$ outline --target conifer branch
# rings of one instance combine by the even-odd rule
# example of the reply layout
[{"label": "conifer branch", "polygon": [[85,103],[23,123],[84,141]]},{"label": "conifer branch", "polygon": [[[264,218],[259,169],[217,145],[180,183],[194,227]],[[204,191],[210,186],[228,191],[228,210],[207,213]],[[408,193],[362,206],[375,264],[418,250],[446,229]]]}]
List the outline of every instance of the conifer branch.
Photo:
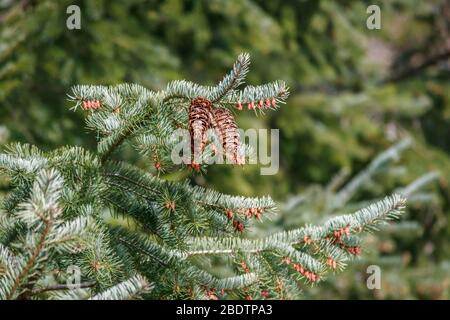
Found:
[{"label": "conifer branch", "polygon": [[239,85],[243,83],[247,74],[249,70],[250,60],[250,55],[246,53],[243,53],[238,56],[237,60],[233,66],[233,68],[230,73],[226,75],[223,79],[217,86],[209,99],[214,103],[219,102],[223,98],[232,90],[236,89]]}]

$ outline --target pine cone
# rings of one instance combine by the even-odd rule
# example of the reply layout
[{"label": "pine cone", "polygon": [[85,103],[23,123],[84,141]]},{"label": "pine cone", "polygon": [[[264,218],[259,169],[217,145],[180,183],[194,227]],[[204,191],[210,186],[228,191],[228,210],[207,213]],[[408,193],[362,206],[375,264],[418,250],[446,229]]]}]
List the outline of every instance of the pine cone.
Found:
[{"label": "pine cone", "polygon": [[200,155],[204,148],[206,144],[207,140],[207,131],[210,126],[210,119],[211,107],[212,105],[210,101],[201,97],[199,97],[191,101],[189,112],[189,128],[191,140],[191,152],[194,160]]},{"label": "pine cone", "polygon": [[238,164],[242,163],[239,155],[240,137],[238,130],[234,117],[228,109],[222,108],[213,108],[211,114],[211,127],[215,130],[226,156],[230,158],[234,163]]}]

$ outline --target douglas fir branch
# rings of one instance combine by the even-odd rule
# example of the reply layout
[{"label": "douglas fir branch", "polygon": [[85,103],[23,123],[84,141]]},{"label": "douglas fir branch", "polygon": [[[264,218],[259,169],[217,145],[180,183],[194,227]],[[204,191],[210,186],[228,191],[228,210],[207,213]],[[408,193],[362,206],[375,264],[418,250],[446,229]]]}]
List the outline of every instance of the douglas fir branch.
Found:
[{"label": "douglas fir branch", "polygon": [[[400,216],[406,200],[395,193],[352,214],[332,217],[321,225],[309,226],[250,239],[245,236],[249,227],[276,211],[275,204],[269,196],[254,198],[227,195],[183,181],[162,180],[160,173],[177,170],[204,171],[207,166],[195,161],[209,146],[208,130],[214,131],[223,146],[223,151],[236,164],[243,162],[234,112],[252,112],[262,114],[279,108],[288,97],[288,88],[282,80],[256,86],[242,86],[248,72],[250,60],[248,54],[241,54],[228,74],[215,86],[209,87],[183,80],[170,82],[164,91],[154,92],[136,84],[121,84],[113,86],[75,86],[69,96],[74,109],[86,115],[86,126],[98,136],[97,151],[71,146],[45,152],[32,145],[15,143],[9,145],[6,153],[0,155],[0,172],[9,178],[12,189],[1,205],[0,220],[0,299],[285,299],[301,297],[301,290],[326,280],[327,274],[339,272],[356,257],[364,253],[360,235]],[[193,141],[191,160],[177,166],[171,162],[170,155],[174,142],[170,133],[179,128],[187,129]],[[119,148],[128,143],[152,163],[152,170],[145,170],[119,160]],[[226,262],[227,270],[222,274],[212,273],[211,266],[214,261]]]}]

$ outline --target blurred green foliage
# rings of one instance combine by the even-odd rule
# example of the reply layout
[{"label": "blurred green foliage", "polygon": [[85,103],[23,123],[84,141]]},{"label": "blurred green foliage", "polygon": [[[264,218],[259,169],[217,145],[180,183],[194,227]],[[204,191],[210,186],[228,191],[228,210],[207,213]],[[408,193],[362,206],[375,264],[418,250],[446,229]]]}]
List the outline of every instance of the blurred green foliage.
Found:
[{"label": "blurred green foliage", "polygon": [[[410,241],[404,242],[396,233],[386,234],[371,257],[375,264],[382,256],[407,258],[391,261],[394,267],[383,279],[387,285],[378,292],[370,292],[357,277],[364,277],[364,264],[311,293],[314,298],[448,298],[450,282],[448,275],[450,226],[448,219],[450,208],[449,178],[450,174],[450,85],[449,81],[450,23],[450,5],[444,0],[419,1],[415,0],[368,1],[270,0],[129,1],[0,0],[0,145],[7,140],[29,142],[47,150],[70,143],[95,148],[94,138],[85,132],[80,115],[70,112],[66,98],[67,90],[74,84],[109,84],[123,82],[136,82],[152,89],[162,89],[168,80],[184,78],[207,84],[221,76],[239,53],[245,51],[251,53],[253,64],[248,83],[256,84],[275,79],[287,80],[293,94],[281,111],[256,119],[245,112],[238,113],[238,121],[241,127],[280,128],[280,172],[274,176],[260,176],[257,166],[238,168],[219,166],[211,168],[207,176],[193,178],[196,183],[212,185],[220,191],[249,195],[271,194],[282,203],[291,194],[307,191],[313,185],[325,185],[342,169],[355,174],[366,166],[376,154],[404,136],[412,136],[415,143],[401,158],[402,175],[394,171],[385,174],[379,183],[362,189],[354,196],[353,201],[381,196],[433,170],[440,171],[440,178],[432,192],[435,201],[412,205],[405,220],[417,222],[421,227],[421,233],[410,232]],[[368,30],[366,8],[370,3],[381,6],[382,30]],[[68,30],[66,8],[71,4],[79,5],[82,13],[81,30]],[[118,156],[136,160],[144,167],[149,164],[125,148]],[[283,228],[294,228],[298,222],[285,222]],[[7,182],[1,182],[0,190],[8,188]]]}]

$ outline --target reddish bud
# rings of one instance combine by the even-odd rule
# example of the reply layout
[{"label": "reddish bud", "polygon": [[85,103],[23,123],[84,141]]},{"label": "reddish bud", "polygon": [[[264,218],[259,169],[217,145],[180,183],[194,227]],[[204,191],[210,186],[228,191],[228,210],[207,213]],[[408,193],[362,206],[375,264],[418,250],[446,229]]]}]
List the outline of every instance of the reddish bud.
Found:
[{"label": "reddish bud", "polygon": [[190,165],[189,165],[191,169],[197,172],[201,171],[200,170],[200,165],[193,161]]},{"label": "reddish bud", "polygon": [[242,231],[246,228],[245,227],[242,222],[236,220],[234,221],[233,222],[233,227],[237,230],[241,232],[244,232]]},{"label": "reddish bud", "polygon": [[233,211],[232,211],[228,209],[227,210],[226,208],[225,213],[228,219],[232,219],[234,215]]},{"label": "reddish bud", "polygon": [[310,244],[311,242],[311,240],[308,235],[305,235],[303,239],[303,240],[306,244]]},{"label": "reddish bud", "polygon": [[249,273],[250,271],[249,267],[248,266],[243,260],[240,264],[242,268],[244,271],[244,272]]},{"label": "reddish bud", "polygon": [[261,99],[258,103],[258,108],[261,108],[259,109],[263,108],[264,104],[264,101],[262,100]]},{"label": "reddish bud", "polygon": [[286,256],[282,258],[282,263],[289,265],[291,262],[290,258]]},{"label": "reddish bud", "polygon": [[348,226],[344,228],[343,233],[346,235],[350,235],[350,230],[349,226]]},{"label": "reddish bud", "polygon": [[331,258],[328,258],[326,263],[333,269],[335,270],[337,266],[337,262],[330,257]]}]

